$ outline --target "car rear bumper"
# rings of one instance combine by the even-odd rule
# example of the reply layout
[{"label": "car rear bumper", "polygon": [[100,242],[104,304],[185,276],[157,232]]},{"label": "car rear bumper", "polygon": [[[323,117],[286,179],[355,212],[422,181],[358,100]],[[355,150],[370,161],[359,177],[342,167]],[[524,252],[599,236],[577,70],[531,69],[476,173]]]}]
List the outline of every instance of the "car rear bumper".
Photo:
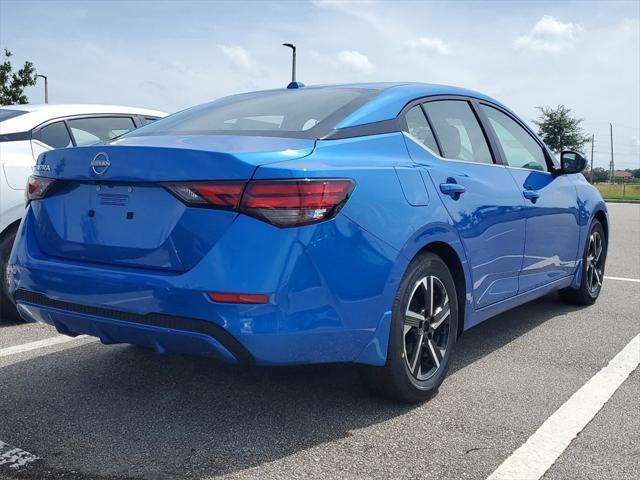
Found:
[{"label": "car rear bumper", "polygon": [[[126,343],[151,347],[162,353],[181,353],[214,357],[233,363],[275,365],[354,361],[379,365],[385,363],[388,332],[388,312],[396,288],[394,271],[397,253],[343,217],[306,229],[303,234],[295,229],[277,229],[254,219],[239,217],[219,244],[193,269],[187,272],[174,273],[77,262],[48,256],[40,249],[34,231],[33,219],[28,208],[9,262],[9,286],[23,319],[51,324],[62,334],[87,334],[97,337],[105,344]],[[265,304],[240,304],[214,303],[206,292],[268,293],[269,301]],[[247,241],[247,223],[251,223],[252,236],[262,240],[261,248],[237,248]],[[234,263],[227,260],[233,255],[238,259]]]}]

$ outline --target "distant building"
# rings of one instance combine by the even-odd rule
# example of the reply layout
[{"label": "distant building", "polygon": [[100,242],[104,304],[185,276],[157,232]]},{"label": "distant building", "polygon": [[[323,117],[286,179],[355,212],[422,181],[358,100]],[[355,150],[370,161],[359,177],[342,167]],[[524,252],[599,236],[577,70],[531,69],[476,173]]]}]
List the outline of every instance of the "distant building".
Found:
[{"label": "distant building", "polygon": [[633,175],[632,172],[625,171],[621,170],[618,170],[614,171],[614,178],[620,180],[627,181],[631,179]]}]

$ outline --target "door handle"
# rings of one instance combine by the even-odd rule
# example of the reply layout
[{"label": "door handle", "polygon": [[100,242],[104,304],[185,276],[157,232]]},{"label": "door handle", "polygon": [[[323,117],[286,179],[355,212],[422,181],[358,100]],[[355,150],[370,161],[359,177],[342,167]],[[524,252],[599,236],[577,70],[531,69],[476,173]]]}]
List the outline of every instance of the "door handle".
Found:
[{"label": "door handle", "polygon": [[466,191],[466,188],[462,185],[455,183],[440,183],[440,189],[443,194],[451,196],[454,200],[458,198],[463,193]]},{"label": "door handle", "polygon": [[523,196],[527,199],[528,199],[535,203],[535,202],[540,196],[539,192],[535,190],[524,190],[523,192]]}]

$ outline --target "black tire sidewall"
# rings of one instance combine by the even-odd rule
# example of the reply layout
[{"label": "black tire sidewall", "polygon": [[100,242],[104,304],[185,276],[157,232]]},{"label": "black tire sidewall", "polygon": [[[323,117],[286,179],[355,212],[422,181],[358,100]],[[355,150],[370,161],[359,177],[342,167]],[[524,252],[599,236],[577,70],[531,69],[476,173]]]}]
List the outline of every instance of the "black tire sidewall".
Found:
[{"label": "black tire sidewall", "polygon": [[8,289],[6,273],[7,266],[17,231],[15,228],[4,236],[0,242],[0,313],[4,319],[14,320],[19,319],[13,300],[9,294]]}]

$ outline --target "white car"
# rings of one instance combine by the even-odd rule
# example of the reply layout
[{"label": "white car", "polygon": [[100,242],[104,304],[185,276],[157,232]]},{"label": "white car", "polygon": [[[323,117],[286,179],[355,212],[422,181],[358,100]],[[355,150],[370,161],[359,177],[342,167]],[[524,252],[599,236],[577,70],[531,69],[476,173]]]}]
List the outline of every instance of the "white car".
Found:
[{"label": "white car", "polygon": [[38,155],[47,150],[64,147],[88,145],[110,140],[117,136],[167,115],[160,111],[132,107],[101,105],[49,105],[14,105],[0,107],[0,273],[0,319],[19,319],[18,315],[6,291],[6,266],[18,226],[24,211],[24,190]]}]

